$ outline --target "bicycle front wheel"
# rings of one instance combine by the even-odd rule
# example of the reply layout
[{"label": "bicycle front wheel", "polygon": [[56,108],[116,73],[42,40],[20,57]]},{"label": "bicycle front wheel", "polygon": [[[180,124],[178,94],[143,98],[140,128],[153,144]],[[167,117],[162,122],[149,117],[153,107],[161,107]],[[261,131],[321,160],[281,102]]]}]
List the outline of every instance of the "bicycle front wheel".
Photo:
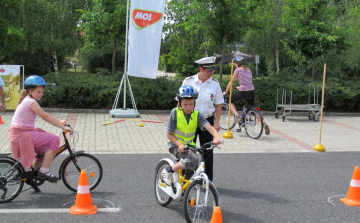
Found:
[{"label": "bicycle front wheel", "polygon": [[259,112],[255,111],[257,110],[250,109],[248,111],[247,109],[245,124],[245,130],[249,137],[255,139],[259,138],[262,134],[263,130],[263,121],[260,116]]},{"label": "bicycle front wheel", "polygon": [[4,203],[9,202],[16,198],[21,192],[24,184],[24,180],[16,179],[15,176],[20,174],[24,172],[24,169],[17,165],[16,166],[16,162],[6,158],[4,159],[0,159],[0,203]]},{"label": "bicycle front wheel", "polygon": [[[220,128],[224,130],[227,130],[228,124],[228,118],[229,116],[228,111],[229,113],[227,104],[223,104],[222,107],[222,111],[220,119]],[[237,123],[233,123],[235,118],[235,116],[233,115],[231,115],[229,121],[230,121],[229,130],[231,130],[236,124]]]},{"label": "bicycle front wheel", "polygon": [[211,221],[212,214],[216,205],[217,207],[219,202],[216,191],[212,183],[209,184],[209,189],[206,204],[205,201],[206,190],[204,180],[200,179],[200,180],[195,181],[189,185],[189,186],[186,190],[184,197],[184,202],[185,218],[188,223],[198,223],[202,222],[207,223]]},{"label": "bicycle front wheel", "polygon": [[159,162],[155,170],[155,175],[154,186],[155,196],[157,200],[157,201],[160,205],[165,206],[169,204],[172,200],[172,197],[170,196],[161,189],[161,187],[166,187],[165,183],[163,182],[162,181],[162,171],[171,165],[166,161],[164,160],[160,162]]},{"label": "bicycle front wheel", "polygon": [[89,187],[90,191],[96,188],[100,182],[102,178],[103,173],[102,166],[98,159],[91,155],[86,153],[78,153],[74,161],[70,156],[65,160],[60,171],[63,182],[68,189],[72,191],[77,192],[78,183],[79,181],[79,177],[81,170],[86,170]]}]

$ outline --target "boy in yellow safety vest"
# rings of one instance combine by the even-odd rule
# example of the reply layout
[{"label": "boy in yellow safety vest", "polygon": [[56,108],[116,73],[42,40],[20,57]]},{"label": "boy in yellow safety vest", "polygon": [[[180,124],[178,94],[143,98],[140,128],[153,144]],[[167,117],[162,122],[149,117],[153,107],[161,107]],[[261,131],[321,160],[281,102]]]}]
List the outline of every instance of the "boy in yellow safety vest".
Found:
[{"label": "boy in yellow safety vest", "polygon": [[216,129],[207,121],[203,115],[194,109],[198,93],[196,89],[188,85],[180,87],[175,98],[179,101],[178,107],[172,110],[170,116],[166,129],[166,136],[170,141],[168,144],[170,153],[174,155],[179,161],[179,162],[163,170],[162,174],[163,180],[167,185],[171,185],[172,179],[172,173],[181,169],[189,169],[194,171],[198,168],[199,160],[194,152],[190,150],[184,150],[184,146],[187,144],[192,146],[196,146],[194,140],[197,127],[208,130],[214,137],[213,143],[217,145],[221,143],[221,139]]}]

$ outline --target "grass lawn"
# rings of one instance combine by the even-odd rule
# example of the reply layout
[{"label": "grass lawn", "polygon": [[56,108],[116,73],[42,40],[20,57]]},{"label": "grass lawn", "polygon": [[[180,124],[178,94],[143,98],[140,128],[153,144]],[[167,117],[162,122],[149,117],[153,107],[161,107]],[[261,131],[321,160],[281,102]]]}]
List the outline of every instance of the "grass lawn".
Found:
[{"label": "grass lawn", "polygon": [[69,68],[68,67],[67,72],[72,73],[76,73],[74,72],[79,73],[85,73],[86,71],[82,69],[84,68],[80,67],[76,67],[76,71],[75,72],[75,68]]}]

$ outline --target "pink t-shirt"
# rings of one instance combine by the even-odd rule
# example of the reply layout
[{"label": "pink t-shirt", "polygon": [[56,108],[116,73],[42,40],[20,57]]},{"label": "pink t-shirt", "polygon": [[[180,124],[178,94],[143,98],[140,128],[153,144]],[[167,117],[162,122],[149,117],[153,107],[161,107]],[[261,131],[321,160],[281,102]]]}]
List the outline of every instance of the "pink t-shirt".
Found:
[{"label": "pink t-shirt", "polygon": [[29,96],[26,96],[23,100],[17,107],[14,114],[11,122],[11,126],[20,126],[29,127],[33,129],[34,129],[36,116],[37,116],[35,112],[31,110],[30,106],[31,106],[32,103],[37,103],[37,101]]},{"label": "pink t-shirt", "polygon": [[239,91],[244,91],[253,90],[254,88],[254,86],[252,80],[252,73],[250,69],[251,68],[247,68],[246,72],[243,67],[238,67],[235,71],[235,72],[237,76],[238,82],[239,80],[240,87]]}]

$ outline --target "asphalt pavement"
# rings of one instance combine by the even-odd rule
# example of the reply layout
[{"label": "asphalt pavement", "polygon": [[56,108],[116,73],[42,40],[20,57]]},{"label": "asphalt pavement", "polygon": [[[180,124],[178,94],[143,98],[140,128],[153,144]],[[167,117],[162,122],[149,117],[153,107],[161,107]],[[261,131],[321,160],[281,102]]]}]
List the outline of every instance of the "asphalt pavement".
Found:
[{"label": "asphalt pavement", "polygon": [[[264,112],[264,116],[271,129],[270,135],[264,135],[255,140],[248,137],[244,131],[238,132],[234,129],[230,131],[234,137],[226,140],[220,149],[215,151],[214,182],[219,192],[221,201],[220,205],[224,222],[358,222],[359,207],[349,207],[338,200],[346,196],[355,166],[359,166],[359,145],[360,117],[356,115],[342,114],[333,114],[325,115],[322,124],[321,144],[326,148],[325,152],[314,152],[313,147],[320,142],[320,122],[309,121],[307,114],[301,113],[287,116],[284,123],[281,118],[276,119],[273,112]],[[75,195],[64,186],[61,181],[55,184],[47,183],[41,186],[42,192],[38,193],[25,187],[22,194],[12,202],[0,205],[1,222],[31,222],[40,221],[67,222],[184,222],[183,203],[174,200],[166,207],[159,206],[155,199],[153,185],[154,170],[158,161],[164,157],[169,157],[166,146],[165,125],[169,117],[169,112],[140,111],[142,117],[137,120],[129,120],[105,126],[101,123],[116,121],[108,113],[99,111],[88,113],[78,110],[48,110],[53,116],[70,122],[79,135],[75,149],[85,151],[96,156],[104,167],[104,176],[101,183],[91,194],[94,203],[100,210],[98,214],[91,216],[74,216],[69,214],[69,208],[74,205]],[[7,132],[13,112],[0,113],[5,124],[0,125],[0,153],[8,152]],[[61,131],[40,119],[36,119],[36,126],[59,135]],[[66,156],[61,156],[52,163],[51,172],[56,173],[61,161]],[[162,121],[163,123],[140,122],[140,120]],[[139,127],[138,123],[144,123],[144,127]],[[221,135],[226,131],[221,130]]]},{"label": "asphalt pavement", "polygon": [[[215,171],[214,182],[220,195],[220,205],[224,222],[350,222],[358,222],[359,207],[349,207],[338,200],[346,196],[354,166],[359,163],[359,154],[355,152],[335,152],[333,153],[277,153],[217,154],[215,161]],[[154,177],[154,170],[158,161],[165,156],[161,154],[131,154],[101,155],[95,155],[103,165],[104,175],[101,183],[91,194],[93,204],[98,206],[100,211],[95,215],[89,216],[75,216],[69,214],[69,208],[74,204],[76,195],[68,190],[60,180],[57,184],[46,183],[40,187],[42,191],[39,193],[35,192],[26,185],[22,193],[12,202],[0,205],[1,222],[33,222],[37,221],[54,222],[124,222],[128,223],[151,222],[185,222],[184,218],[183,203],[179,201],[172,201],[166,208],[158,205],[155,198],[153,185]],[[64,156],[55,159],[52,168],[55,172]]]}]

